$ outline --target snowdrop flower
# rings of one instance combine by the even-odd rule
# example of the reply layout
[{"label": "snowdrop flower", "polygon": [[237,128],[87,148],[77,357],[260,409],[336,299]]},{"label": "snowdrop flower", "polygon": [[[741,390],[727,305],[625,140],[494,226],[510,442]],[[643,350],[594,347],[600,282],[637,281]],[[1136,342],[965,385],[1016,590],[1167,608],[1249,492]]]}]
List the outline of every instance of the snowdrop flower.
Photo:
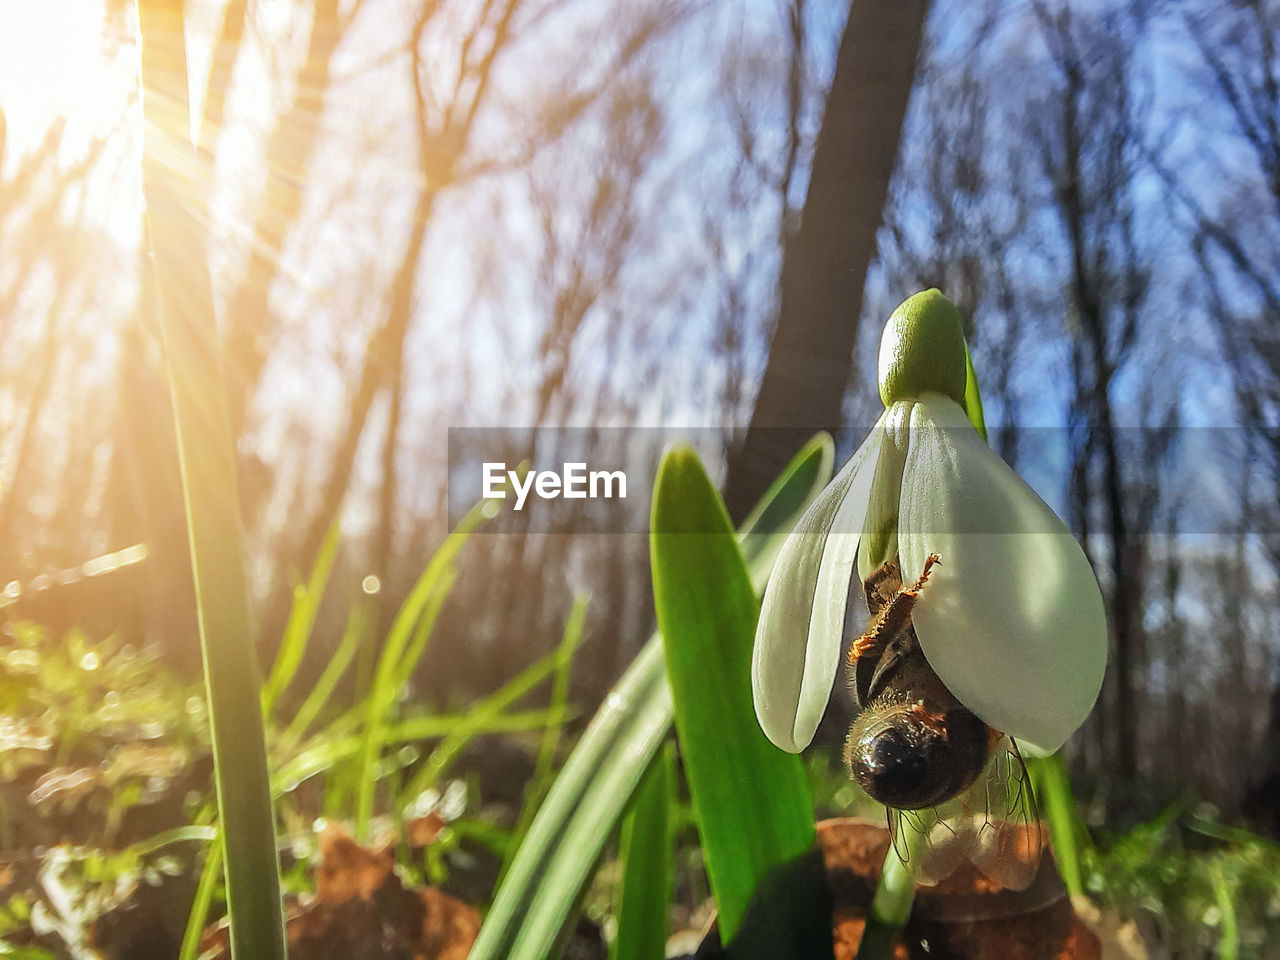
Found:
[{"label": "snowdrop flower", "polygon": [[808,745],[824,712],[843,647],[846,603],[851,589],[862,603],[862,580],[888,560],[898,560],[905,584],[916,580],[931,552],[941,556],[913,610],[913,625],[928,663],[959,701],[987,725],[1014,737],[1033,752],[1053,752],[1083,723],[1098,696],[1106,663],[1106,617],[1098,584],[1083,550],[1047,505],[979,438],[962,409],[966,377],[966,351],[957,310],[940,292],[931,289],[904,301],[887,322],[879,353],[880,394],[887,409],[853,457],[804,514],[782,548],[768,582],[755,639],[752,674],[756,713],[764,733],[780,748],[796,753]]}]

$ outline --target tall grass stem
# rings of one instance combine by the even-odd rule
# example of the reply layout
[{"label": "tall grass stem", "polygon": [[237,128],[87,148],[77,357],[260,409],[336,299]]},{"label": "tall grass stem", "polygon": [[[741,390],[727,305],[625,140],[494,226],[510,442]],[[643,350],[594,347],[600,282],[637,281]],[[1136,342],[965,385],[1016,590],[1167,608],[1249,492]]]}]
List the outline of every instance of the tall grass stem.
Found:
[{"label": "tall grass stem", "polygon": [[225,380],[220,365],[211,283],[200,213],[203,207],[202,166],[190,139],[183,5],[163,0],[138,0],[144,130],[142,181],[158,311],[175,420],[205,677],[225,867],[232,954],[234,960],[282,960],[286,955],[276,846],[260,705],[260,685],[248,616],[234,442],[230,427]]}]

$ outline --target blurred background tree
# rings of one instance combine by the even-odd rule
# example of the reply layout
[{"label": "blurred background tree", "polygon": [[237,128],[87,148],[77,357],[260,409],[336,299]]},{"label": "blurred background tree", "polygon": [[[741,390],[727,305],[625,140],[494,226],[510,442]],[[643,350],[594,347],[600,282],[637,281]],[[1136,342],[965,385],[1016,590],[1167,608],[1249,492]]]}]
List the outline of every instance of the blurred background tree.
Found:
[{"label": "blurred background tree", "polygon": [[[1111,605],[1112,663],[1098,711],[1068,750],[1083,796],[1100,812],[1141,814],[1176,796],[1200,798],[1261,823],[1280,808],[1280,660],[1277,656],[1280,477],[1280,5],[1266,0],[998,0],[896,4],[772,0],[743,7],[655,0],[609,5],[579,0],[197,0],[186,4],[200,157],[187,198],[205,222],[238,449],[253,598],[264,659],[272,654],[292,593],[336,517],[345,543],[315,649],[337,645],[345,602],[366,576],[378,577],[382,610],[393,610],[448,525],[448,427],[567,427],[578,433],[530,432],[521,455],[557,464],[570,436],[643,475],[666,435],[637,427],[697,426],[714,439],[732,510],[742,514],[802,432],[767,428],[831,426],[846,447],[875,416],[874,331],[907,293],[937,285],[960,305],[986,398],[992,443],[1081,534]],[[194,667],[189,577],[168,403],[141,251],[135,55],[130,5],[78,0],[76,16],[12,3],[0,77],[5,118],[0,190],[0,581],[23,589],[0,613],[121,631]],[[414,694],[446,704],[465,701],[555,645],[576,591],[593,596],[572,695],[587,708],[599,699],[652,628],[646,538],[617,531],[617,515],[586,503],[571,526],[522,516],[470,545]],[[112,580],[72,577],[88,557],[145,542],[149,559]]]}]

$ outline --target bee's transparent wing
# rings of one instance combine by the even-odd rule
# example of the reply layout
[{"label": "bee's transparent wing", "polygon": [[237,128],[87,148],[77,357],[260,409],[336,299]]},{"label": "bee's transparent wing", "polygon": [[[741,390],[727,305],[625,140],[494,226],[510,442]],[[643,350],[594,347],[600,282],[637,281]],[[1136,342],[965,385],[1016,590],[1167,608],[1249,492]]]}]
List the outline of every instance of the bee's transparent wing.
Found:
[{"label": "bee's transparent wing", "polygon": [[[914,867],[918,884],[935,885],[969,862],[999,889],[1026,890],[1036,876],[1042,848],[1042,830],[1029,777],[1015,744],[1007,737],[999,742],[987,767],[971,787],[953,799],[934,808],[918,811],[896,811],[889,817],[895,848],[908,862],[913,852],[920,860]],[[923,843],[905,835],[905,830],[923,834]]]}]

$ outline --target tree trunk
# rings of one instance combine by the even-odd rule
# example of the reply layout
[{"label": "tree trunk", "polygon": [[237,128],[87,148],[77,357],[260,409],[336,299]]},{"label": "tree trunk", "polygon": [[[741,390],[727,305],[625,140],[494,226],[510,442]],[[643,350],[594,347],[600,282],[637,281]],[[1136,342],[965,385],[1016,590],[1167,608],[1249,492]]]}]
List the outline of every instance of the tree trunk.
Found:
[{"label": "tree trunk", "polygon": [[778,321],[756,403],[744,442],[731,461],[726,497],[731,516],[740,521],[812,430],[839,425],[843,398],[850,377],[867,268],[876,248],[876,236],[893,170],[929,0],[884,3],[879,0],[853,0],[841,45],[814,158],[801,226],[785,250]]}]

